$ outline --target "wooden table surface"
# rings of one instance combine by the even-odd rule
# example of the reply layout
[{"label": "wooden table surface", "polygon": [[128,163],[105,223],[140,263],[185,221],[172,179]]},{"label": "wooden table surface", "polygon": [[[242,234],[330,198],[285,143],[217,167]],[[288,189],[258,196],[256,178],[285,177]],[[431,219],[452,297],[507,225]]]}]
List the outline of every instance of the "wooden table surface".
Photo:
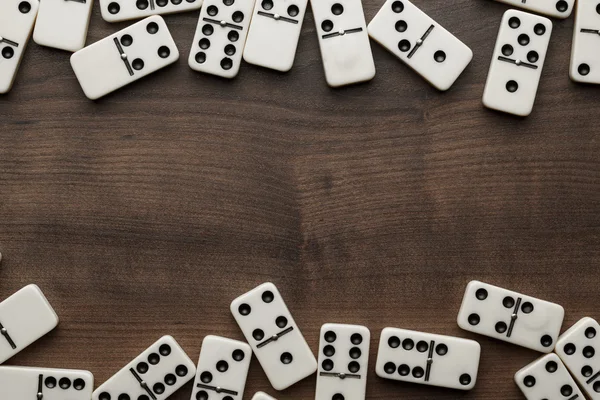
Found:
[{"label": "wooden table surface", "polygon": [[[477,278],[564,305],[567,312],[564,329],[583,316],[600,317],[599,265],[600,259],[600,87],[573,84],[568,77],[573,19],[556,22],[534,113],[525,120],[483,109],[481,97],[495,39],[505,5],[487,0],[414,0],[417,4],[474,50],[473,62],[449,92],[439,93],[380,46],[372,44],[378,75],[369,83],[332,91],[325,83],[312,14],[307,12],[294,69],[285,75],[245,64],[232,82],[194,72],[186,64],[199,12],[165,17],[182,54],[178,63],[99,101],[85,99],[71,69],[68,54],[30,43],[12,93],[0,97],[0,250],[4,256],[0,269],[0,299],[29,283],[39,284],[62,319],[58,328],[6,364],[90,369],[99,385],[163,334],[172,334],[196,362],[203,336],[213,334],[242,339],[241,333],[228,310],[231,300],[264,281],[276,283],[315,353],[321,324],[331,322],[364,324],[372,330],[367,399],[522,399],[512,375],[539,354],[459,330],[455,320],[466,283]],[[379,334],[386,325],[477,339],[483,350],[478,386],[469,393],[387,381],[375,377],[374,368]],[[260,389],[284,399],[312,399],[315,386],[314,376],[277,395],[270,387],[259,364],[253,359],[245,398]],[[128,24],[105,24],[95,3],[88,40],[91,44]],[[363,0],[367,21],[375,15],[384,0]],[[171,399],[188,400],[192,389],[189,383]]]}]

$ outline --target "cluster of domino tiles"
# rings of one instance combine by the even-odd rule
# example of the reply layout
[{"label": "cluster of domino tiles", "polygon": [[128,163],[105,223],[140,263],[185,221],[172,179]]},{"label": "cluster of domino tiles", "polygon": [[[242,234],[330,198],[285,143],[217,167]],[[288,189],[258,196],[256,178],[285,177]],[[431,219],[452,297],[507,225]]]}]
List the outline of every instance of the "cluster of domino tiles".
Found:
[{"label": "cluster of domino tiles", "polygon": [[[0,5],[0,94],[10,90],[31,32],[36,43],[72,52],[71,64],[86,96],[96,99],[177,61],[179,52],[164,21],[159,15],[196,10],[202,8],[188,60],[190,69],[231,79],[238,74],[243,59],[248,63],[284,72],[292,69],[308,0],[99,0],[103,19],[110,22],[147,18],[84,49],[93,0],[3,0]],[[472,50],[408,0],[388,0],[367,26],[361,0],[311,0],[326,81],[332,88],[371,80],[376,72],[369,37],[379,43],[439,90],[448,90],[472,60]],[[489,108],[521,116],[528,116],[532,111],[552,31],[552,22],[547,18],[518,10],[507,10],[502,19],[483,95],[483,104]],[[600,0],[578,0],[571,58],[570,76],[574,81],[600,84]],[[563,19],[571,15],[576,0],[497,0],[532,12]]]},{"label": "cluster of domino tiles", "polygon": [[[273,388],[279,392],[317,372],[315,400],[364,400],[366,396],[367,374],[371,337],[369,328],[358,325],[327,323],[320,329],[317,361],[274,283],[264,283],[232,301],[230,310],[248,343],[208,334],[204,339],[196,366],[172,336],[163,336],[95,390],[93,375],[88,371],[31,367],[0,366],[0,398],[51,400],[164,400],[194,378],[191,400],[242,400],[252,355],[256,356]],[[517,372],[514,379],[526,398],[532,400],[558,398],[572,400],[585,400],[578,383],[592,399],[600,399],[600,361],[595,356],[595,349],[600,346],[600,324],[587,316],[559,337],[565,310],[559,305],[478,281],[472,281],[467,286],[457,319],[458,325],[465,330],[538,351],[546,354]],[[469,391],[476,385],[482,346],[474,340],[389,327],[381,331],[375,371],[380,378]],[[0,304],[0,365],[57,326],[59,318],[37,285],[28,285]],[[276,400],[266,393],[257,392],[252,400]]]}]

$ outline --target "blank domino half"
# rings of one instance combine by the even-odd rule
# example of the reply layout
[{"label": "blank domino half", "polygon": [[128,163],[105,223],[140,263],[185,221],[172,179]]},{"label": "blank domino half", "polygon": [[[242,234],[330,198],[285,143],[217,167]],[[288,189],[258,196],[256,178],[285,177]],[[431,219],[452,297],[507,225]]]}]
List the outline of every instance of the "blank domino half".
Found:
[{"label": "blank domino half", "polygon": [[85,45],[91,13],[93,4],[93,0],[43,0],[40,4],[36,23],[33,35],[33,39],[37,44],[50,47],[73,52],[82,49]]}]

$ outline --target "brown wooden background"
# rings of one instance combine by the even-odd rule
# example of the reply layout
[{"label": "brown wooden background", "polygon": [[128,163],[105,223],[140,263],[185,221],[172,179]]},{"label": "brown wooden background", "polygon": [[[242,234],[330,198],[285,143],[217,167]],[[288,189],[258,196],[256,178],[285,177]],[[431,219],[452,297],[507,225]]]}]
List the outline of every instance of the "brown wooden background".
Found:
[{"label": "brown wooden background", "polygon": [[[455,321],[465,285],[471,279],[483,280],[563,304],[567,312],[565,328],[583,316],[600,317],[599,264],[600,260],[600,87],[576,85],[568,77],[573,19],[556,22],[534,114],[525,120],[485,110],[481,104],[482,92],[501,16],[507,6],[488,0],[414,0],[426,12],[469,45],[476,53],[471,65],[448,93],[439,93],[378,45],[372,44],[378,76],[367,84],[332,91],[325,83],[311,12],[307,13],[294,69],[285,75],[244,64],[237,79],[229,81],[191,71],[186,64],[199,12],[166,17],[181,52],[180,62],[97,102],[86,100],[74,76],[66,53],[30,44],[12,93],[0,97],[0,250],[4,256],[0,269],[0,299],[31,282],[39,284],[61,317],[59,328],[13,359],[8,364],[90,369],[100,384],[163,334],[173,334],[196,362],[203,337],[208,334],[243,338],[229,311],[230,300],[266,280],[277,283],[312,349],[317,350],[319,328],[325,321],[364,324],[372,330],[368,399],[522,399],[511,377],[537,353],[461,331]],[[469,393],[382,380],[373,373],[379,334],[388,325],[477,339],[484,347],[478,386]],[[308,378],[280,395],[271,390],[259,364],[253,360],[245,398],[261,388],[283,400],[313,398],[315,377]],[[95,3],[88,44],[128,25],[105,24]],[[384,0],[363,0],[367,21],[375,15]],[[192,392],[190,383],[171,399],[187,400]]]}]

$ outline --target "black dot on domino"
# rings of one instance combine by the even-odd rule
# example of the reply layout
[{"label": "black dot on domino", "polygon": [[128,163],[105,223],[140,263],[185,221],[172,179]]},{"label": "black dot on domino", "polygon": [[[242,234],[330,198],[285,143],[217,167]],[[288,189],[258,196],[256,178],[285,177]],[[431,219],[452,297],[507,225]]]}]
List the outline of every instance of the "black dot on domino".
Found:
[{"label": "black dot on domino", "polygon": [[392,11],[395,13],[401,13],[404,9],[404,4],[401,2],[403,1],[394,1],[392,4]]},{"label": "black dot on domino", "polygon": [[337,16],[342,14],[344,12],[344,8],[340,3],[336,3],[332,5],[331,10],[332,13]]},{"label": "black dot on domino", "polygon": [[407,25],[406,21],[402,20],[400,20],[396,22],[395,27],[396,31],[401,32],[405,32],[407,29]]},{"label": "black dot on domino", "polygon": [[351,358],[355,360],[361,357],[362,353],[360,349],[358,347],[354,347],[350,349],[349,354]]},{"label": "black dot on domino", "polygon": [[333,361],[329,359],[325,359],[322,363],[322,366],[323,370],[327,371],[331,371],[333,369],[334,365]]},{"label": "black dot on domino", "polygon": [[84,389],[86,385],[84,380],[80,378],[77,378],[73,383],[73,387],[77,390],[79,391]]},{"label": "black dot on domino", "polygon": [[409,375],[410,371],[410,367],[408,365],[404,364],[403,364],[398,367],[398,372],[401,376],[405,376]]},{"label": "black dot on domino", "polygon": [[532,303],[528,302],[525,302],[521,307],[522,312],[526,314],[529,314],[534,311],[534,307]]},{"label": "black dot on domino", "polygon": [[508,328],[506,323],[505,323],[501,321],[495,325],[495,329],[497,333],[502,334],[506,332]]},{"label": "black dot on domino", "polygon": [[541,339],[540,338],[540,342],[544,347],[548,347],[552,346],[553,342],[553,340],[551,336],[549,335],[543,335]]},{"label": "black dot on domino", "polygon": [[593,385],[593,389],[596,393],[600,393],[600,381],[595,381]]},{"label": "black dot on domino", "polygon": [[147,7],[148,9],[149,4],[147,0],[137,0],[136,3],[136,7],[140,10],[145,10]]},{"label": "black dot on domino", "polygon": [[334,25],[332,21],[330,20],[324,20],[321,24],[322,31],[329,32],[333,29]]},{"label": "black dot on domino", "polygon": [[171,348],[168,344],[164,344],[159,347],[159,353],[164,357],[169,356],[171,353]]},{"label": "black dot on domino", "polygon": [[124,393],[119,395],[118,400],[130,400],[130,396],[127,394]]},{"label": "black dot on domino", "polygon": [[187,375],[188,373],[188,368],[184,365],[181,364],[176,367],[175,371],[177,375],[178,376],[183,377]]},{"label": "black dot on domino", "polygon": [[348,369],[350,372],[355,374],[355,373],[359,372],[360,368],[360,364],[358,362],[354,361],[353,361],[349,363],[348,368]]},{"label": "black dot on domino", "polygon": [[274,300],[274,296],[273,292],[269,291],[265,291],[262,295],[261,297],[263,301],[264,302],[268,304],[270,303]]},{"label": "black dot on domino", "polygon": [[66,390],[70,388],[71,386],[71,380],[67,378],[61,378],[59,381],[59,387],[64,390]]},{"label": "black dot on domino", "polygon": [[204,371],[200,376],[200,380],[205,384],[212,382],[213,377],[211,373],[207,371]]},{"label": "black dot on domino", "polygon": [[[238,311],[242,316],[246,316],[250,314],[251,312],[251,308],[248,304],[244,303],[239,306]],[[196,56],[196,61],[200,63],[202,63],[205,61],[206,57],[204,53],[198,53]],[[198,61],[198,54],[203,54],[203,57],[201,57],[201,61]]]},{"label": "black dot on domino", "polygon": [[324,336],[325,341],[329,343],[332,343],[336,341],[337,337],[337,335],[332,331],[327,331]]},{"label": "black dot on domino", "polygon": [[108,5],[108,10],[110,14],[114,15],[119,13],[120,11],[120,6],[118,3],[114,2],[113,2]]},{"label": "black dot on domino", "polygon": [[195,397],[196,397],[196,400],[208,400],[209,398],[208,393],[206,391],[202,390],[197,393]]},{"label": "black dot on domino", "polygon": [[411,339],[406,339],[402,342],[402,346],[405,350],[409,351],[413,349],[414,347],[414,341]]},{"label": "black dot on domino", "polygon": [[356,345],[360,345],[362,343],[363,339],[362,335],[361,335],[357,333],[355,334],[353,334],[350,339],[352,344]]},{"label": "black dot on domino", "polygon": [[259,329],[255,329],[252,334],[253,338],[257,341],[261,341],[264,337],[265,335],[263,330]]},{"label": "black dot on domino", "polygon": [[333,397],[332,395],[332,400],[345,400],[345,398],[342,394],[338,393],[336,393]]},{"label": "black dot on domino", "polygon": [[593,368],[588,365],[587,365],[583,367],[581,371],[582,376],[587,377],[591,377],[593,373]]},{"label": "black dot on domino", "polygon": [[6,46],[8,47],[3,48],[2,51],[2,57],[6,59],[11,59],[14,55],[14,50],[10,47]]},{"label": "black dot on domino", "polygon": [[586,329],[585,334],[586,338],[591,339],[595,337],[597,332],[596,333],[596,329],[592,327],[590,327]]},{"label": "black dot on domino", "polygon": [[536,380],[533,376],[529,375],[524,378],[523,382],[526,387],[531,387],[535,386],[536,382]]},{"label": "black dot on domino", "polygon": [[167,6],[168,2],[167,0],[156,0],[156,4],[161,7]]},{"label": "black dot on domino", "polygon": [[145,374],[148,371],[149,367],[147,363],[145,362],[141,362],[137,364],[136,368],[137,372],[141,374]]},{"label": "black dot on domino", "polygon": [[227,371],[229,367],[228,363],[226,361],[222,360],[221,360],[217,363],[216,367],[218,371],[222,373]]},{"label": "black dot on domino", "polygon": [[151,353],[148,357],[148,362],[152,365],[157,365],[160,361],[160,356],[156,353]]},{"label": "black dot on domino", "polygon": [[423,377],[425,373],[423,368],[419,367],[415,367],[412,372],[413,377],[419,379]]},{"label": "black dot on domino", "polygon": [[293,360],[293,358],[292,354],[288,352],[285,352],[281,355],[280,360],[281,362],[286,365],[291,364]]},{"label": "black dot on domino", "polygon": [[230,31],[228,34],[228,39],[232,42],[236,42],[239,38],[239,33],[236,31]]},{"label": "black dot on domino", "polygon": [[448,349],[447,345],[443,344],[438,344],[435,349],[436,353],[440,356],[444,356],[448,353]]},{"label": "black dot on domino", "polygon": [[282,329],[286,327],[288,323],[288,322],[287,318],[283,316],[278,316],[275,322],[278,328]]},{"label": "black dot on domino", "polygon": [[153,385],[153,392],[157,394],[163,394],[165,391],[165,386],[161,383],[155,383],[157,384]]},{"label": "black dot on domino", "polygon": [[[507,296],[503,299],[503,306],[506,308],[513,308],[515,304],[515,301],[513,297]],[[506,45],[511,48],[510,52],[512,55],[512,48],[510,45]],[[503,53],[504,55],[504,51],[503,50]],[[504,50],[504,46],[503,49]]]},{"label": "black dot on domino", "polygon": [[[99,400],[111,400],[111,398],[110,394],[106,392],[101,392],[99,396]],[[123,400],[121,399],[119,398],[119,400]],[[127,400],[129,400],[128,398]]]},{"label": "black dot on domino", "polygon": [[425,341],[419,341],[417,344],[417,351],[421,352],[422,353],[427,352],[429,348],[429,344]]},{"label": "black dot on domino", "polygon": [[170,373],[166,375],[165,376],[164,381],[168,386],[172,386],[176,383],[177,379],[175,375]]},{"label": "black dot on domino", "polygon": [[394,349],[399,347],[401,343],[400,339],[398,338],[399,337],[393,336],[388,339],[388,343],[389,347],[394,348]]},{"label": "black dot on domino", "polygon": [[157,23],[153,22],[150,22],[147,26],[146,28],[147,32],[151,34],[155,34],[159,31],[159,27]]},{"label": "black dot on domino", "polygon": [[591,346],[587,346],[583,349],[583,353],[584,357],[589,359],[594,357],[595,353],[595,349]]},{"label": "black dot on domino", "polygon": [[564,350],[567,355],[573,355],[576,351],[576,347],[573,343],[569,343],[564,346]]},{"label": "black dot on domino", "polygon": [[561,0],[556,3],[556,7],[557,11],[562,12],[566,12],[568,9],[568,4],[566,1],[562,0]]},{"label": "black dot on domino", "polygon": [[238,11],[237,11],[233,13],[232,17],[233,21],[237,23],[241,23],[244,19],[244,15],[242,12]]},{"label": "black dot on domino", "polygon": [[462,374],[459,378],[459,380],[460,384],[466,386],[470,384],[472,380],[471,376],[468,374]]},{"label": "black dot on domino", "polygon": [[334,354],[335,356],[335,349],[333,346],[329,345],[328,345],[323,348],[323,354],[327,357],[332,357]]},{"label": "black dot on domino", "polygon": [[518,83],[516,82],[517,81],[511,80],[507,82],[506,87],[506,88],[508,92],[513,93],[517,91],[518,89]]},{"label": "black dot on domino", "polygon": [[475,326],[479,324],[480,322],[480,317],[478,314],[474,313],[472,314],[470,314],[468,318],[468,321],[470,325]]},{"label": "black dot on domino", "polygon": [[388,374],[392,374],[396,371],[396,367],[394,363],[390,362],[387,362],[384,366],[384,371]]},{"label": "black dot on domino", "polygon": [[44,383],[46,387],[51,389],[56,387],[57,383],[57,382],[56,378],[52,377],[47,377],[44,382]]},{"label": "black dot on domino", "polygon": [[568,397],[572,395],[573,391],[573,389],[571,385],[565,385],[561,387],[560,391],[563,396]]},{"label": "black dot on domino", "polygon": [[558,368],[558,364],[557,363],[553,361],[548,361],[550,362],[546,363],[545,368],[547,372],[552,373],[556,372]]},{"label": "black dot on domino", "polygon": [[26,1],[22,1],[19,5],[18,7],[19,11],[23,14],[25,14],[29,13],[31,9],[31,5],[30,3]]},{"label": "black dot on domino", "polygon": [[134,60],[133,61],[131,65],[132,65],[133,69],[138,70],[140,70],[144,68],[144,62],[142,59],[138,58]]},{"label": "black dot on domino", "polygon": [[245,359],[245,354],[242,350],[238,349],[237,349],[232,353],[232,357],[234,361],[239,362]]}]

